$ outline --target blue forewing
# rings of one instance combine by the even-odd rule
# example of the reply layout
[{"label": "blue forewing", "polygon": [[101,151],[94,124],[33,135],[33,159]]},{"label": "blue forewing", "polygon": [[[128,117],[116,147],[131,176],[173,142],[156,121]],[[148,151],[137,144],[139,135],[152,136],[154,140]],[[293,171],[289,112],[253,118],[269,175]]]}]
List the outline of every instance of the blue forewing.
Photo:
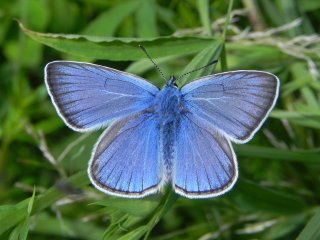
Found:
[{"label": "blue forewing", "polygon": [[259,129],[274,106],[278,95],[279,81],[275,75],[266,72],[256,71],[235,71],[231,72],[227,72],[204,77],[188,84],[181,89],[184,98],[187,103],[190,110],[193,114],[214,127],[234,142],[239,143],[243,143],[249,141],[257,130]]},{"label": "blue forewing", "polygon": [[57,61],[47,64],[45,70],[45,79],[48,91],[55,106],[58,113],[68,126],[77,131],[88,131],[93,129],[100,128],[114,120],[128,116],[147,108],[154,96],[159,91],[156,87],[139,77],[132,75],[113,69],[92,64],[63,61]]}]

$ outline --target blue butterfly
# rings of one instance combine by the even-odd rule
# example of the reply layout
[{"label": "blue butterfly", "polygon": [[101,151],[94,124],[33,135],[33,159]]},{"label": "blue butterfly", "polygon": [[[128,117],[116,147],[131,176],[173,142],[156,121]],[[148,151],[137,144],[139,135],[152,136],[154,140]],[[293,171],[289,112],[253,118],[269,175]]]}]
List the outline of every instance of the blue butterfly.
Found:
[{"label": "blue butterfly", "polygon": [[244,143],[250,140],[263,123],[275,104],[278,95],[279,81],[275,75],[260,71],[235,71],[206,76],[187,84],[179,89],[176,84],[176,79],[172,76],[161,90],[140,77],[110,68],[87,63],[64,61],[54,61],[45,66],[45,82],[52,101],[59,115],[67,126],[76,131],[85,132],[108,126],[95,145],[89,164],[88,173],[93,186],[108,194],[122,197],[139,198],[157,192],[167,183],[171,183],[175,192],[188,198],[206,198],[221,195],[232,188],[238,176],[236,157],[230,141],[237,143]]}]

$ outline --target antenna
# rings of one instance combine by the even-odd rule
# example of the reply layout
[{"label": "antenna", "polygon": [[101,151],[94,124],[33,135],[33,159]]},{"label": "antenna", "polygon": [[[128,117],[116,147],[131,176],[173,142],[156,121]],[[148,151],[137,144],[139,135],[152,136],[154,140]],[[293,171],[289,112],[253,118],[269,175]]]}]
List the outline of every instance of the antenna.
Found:
[{"label": "antenna", "polygon": [[154,65],[157,70],[160,74],[162,78],[166,81],[167,81],[167,79],[164,75],[160,68],[159,67],[153,60],[150,56],[145,48],[141,45],[139,45],[140,49],[144,52],[149,59]]},{"label": "antenna", "polygon": [[178,80],[187,75],[194,72],[202,69],[212,65],[218,62],[218,60],[214,60],[212,61],[206,65],[195,69],[189,72],[183,74],[178,77],[177,80]]}]

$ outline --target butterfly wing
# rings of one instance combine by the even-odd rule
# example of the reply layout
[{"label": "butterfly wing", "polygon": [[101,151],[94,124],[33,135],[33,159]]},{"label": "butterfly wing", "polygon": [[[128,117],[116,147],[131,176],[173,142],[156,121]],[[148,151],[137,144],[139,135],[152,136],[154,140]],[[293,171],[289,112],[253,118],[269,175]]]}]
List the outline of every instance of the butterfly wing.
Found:
[{"label": "butterfly wing", "polygon": [[141,197],[156,192],[159,187],[159,183],[161,179],[161,170],[159,148],[159,132],[157,122],[152,113],[139,113],[113,123],[102,135],[96,145],[91,158],[88,171],[91,182],[100,190],[109,194],[124,197]]},{"label": "butterfly wing", "polygon": [[177,132],[177,141],[178,145],[176,149],[176,157],[174,165],[173,184],[175,191],[179,194],[189,198],[206,198],[220,195],[232,188],[236,180],[238,175],[236,157],[229,141],[222,135],[209,125],[206,125],[203,121],[199,121],[190,113],[186,113],[181,118],[179,128]]},{"label": "butterfly wing", "polygon": [[79,131],[86,131],[100,127],[108,123],[113,120],[127,116],[145,109],[149,106],[158,90],[156,87],[139,77],[109,68],[92,64],[76,62],[60,61],[48,63],[45,69],[45,79],[48,91],[57,111],[66,124],[73,129]]},{"label": "butterfly wing", "polygon": [[234,71],[208,76],[195,81],[184,86],[181,90],[187,109],[197,117],[218,129],[224,135],[235,142],[242,143],[249,141],[257,130],[261,127],[267,116],[274,106],[278,95],[279,81],[276,76],[266,72],[254,71]]}]

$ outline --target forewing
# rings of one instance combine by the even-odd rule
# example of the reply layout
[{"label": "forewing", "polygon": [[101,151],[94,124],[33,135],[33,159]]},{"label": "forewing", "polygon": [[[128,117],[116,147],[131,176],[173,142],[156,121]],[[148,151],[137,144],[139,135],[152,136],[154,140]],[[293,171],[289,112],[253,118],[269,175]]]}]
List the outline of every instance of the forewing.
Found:
[{"label": "forewing", "polygon": [[274,106],[278,95],[279,81],[275,75],[266,72],[254,71],[234,71],[208,76],[195,81],[186,85],[181,89],[187,110],[207,123],[212,125],[222,133],[232,140],[239,143],[244,143],[251,139],[254,134],[260,127],[265,120],[267,116]]},{"label": "forewing", "polygon": [[96,145],[91,158],[88,171],[91,182],[100,190],[112,195],[127,197],[142,197],[157,191],[161,179],[160,174],[161,168],[159,157],[159,131],[157,125],[157,121],[153,118],[152,113],[140,113],[114,123],[103,133]]},{"label": "forewing", "polygon": [[238,175],[236,157],[229,141],[222,135],[209,126],[193,117],[191,113],[187,113],[181,117],[180,127],[177,132],[177,141],[178,145],[176,149],[176,156],[174,168],[173,182],[173,186],[178,194],[182,195],[189,198],[206,198],[220,195],[231,189],[235,182]]},{"label": "forewing", "polygon": [[145,109],[149,106],[158,90],[156,87],[139,77],[109,68],[97,65],[86,63],[62,61],[48,63],[45,69],[45,80],[49,93],[58,113],[68,126],[75,130],[84,131],[100,127],[115,119],[127,116]]}]

